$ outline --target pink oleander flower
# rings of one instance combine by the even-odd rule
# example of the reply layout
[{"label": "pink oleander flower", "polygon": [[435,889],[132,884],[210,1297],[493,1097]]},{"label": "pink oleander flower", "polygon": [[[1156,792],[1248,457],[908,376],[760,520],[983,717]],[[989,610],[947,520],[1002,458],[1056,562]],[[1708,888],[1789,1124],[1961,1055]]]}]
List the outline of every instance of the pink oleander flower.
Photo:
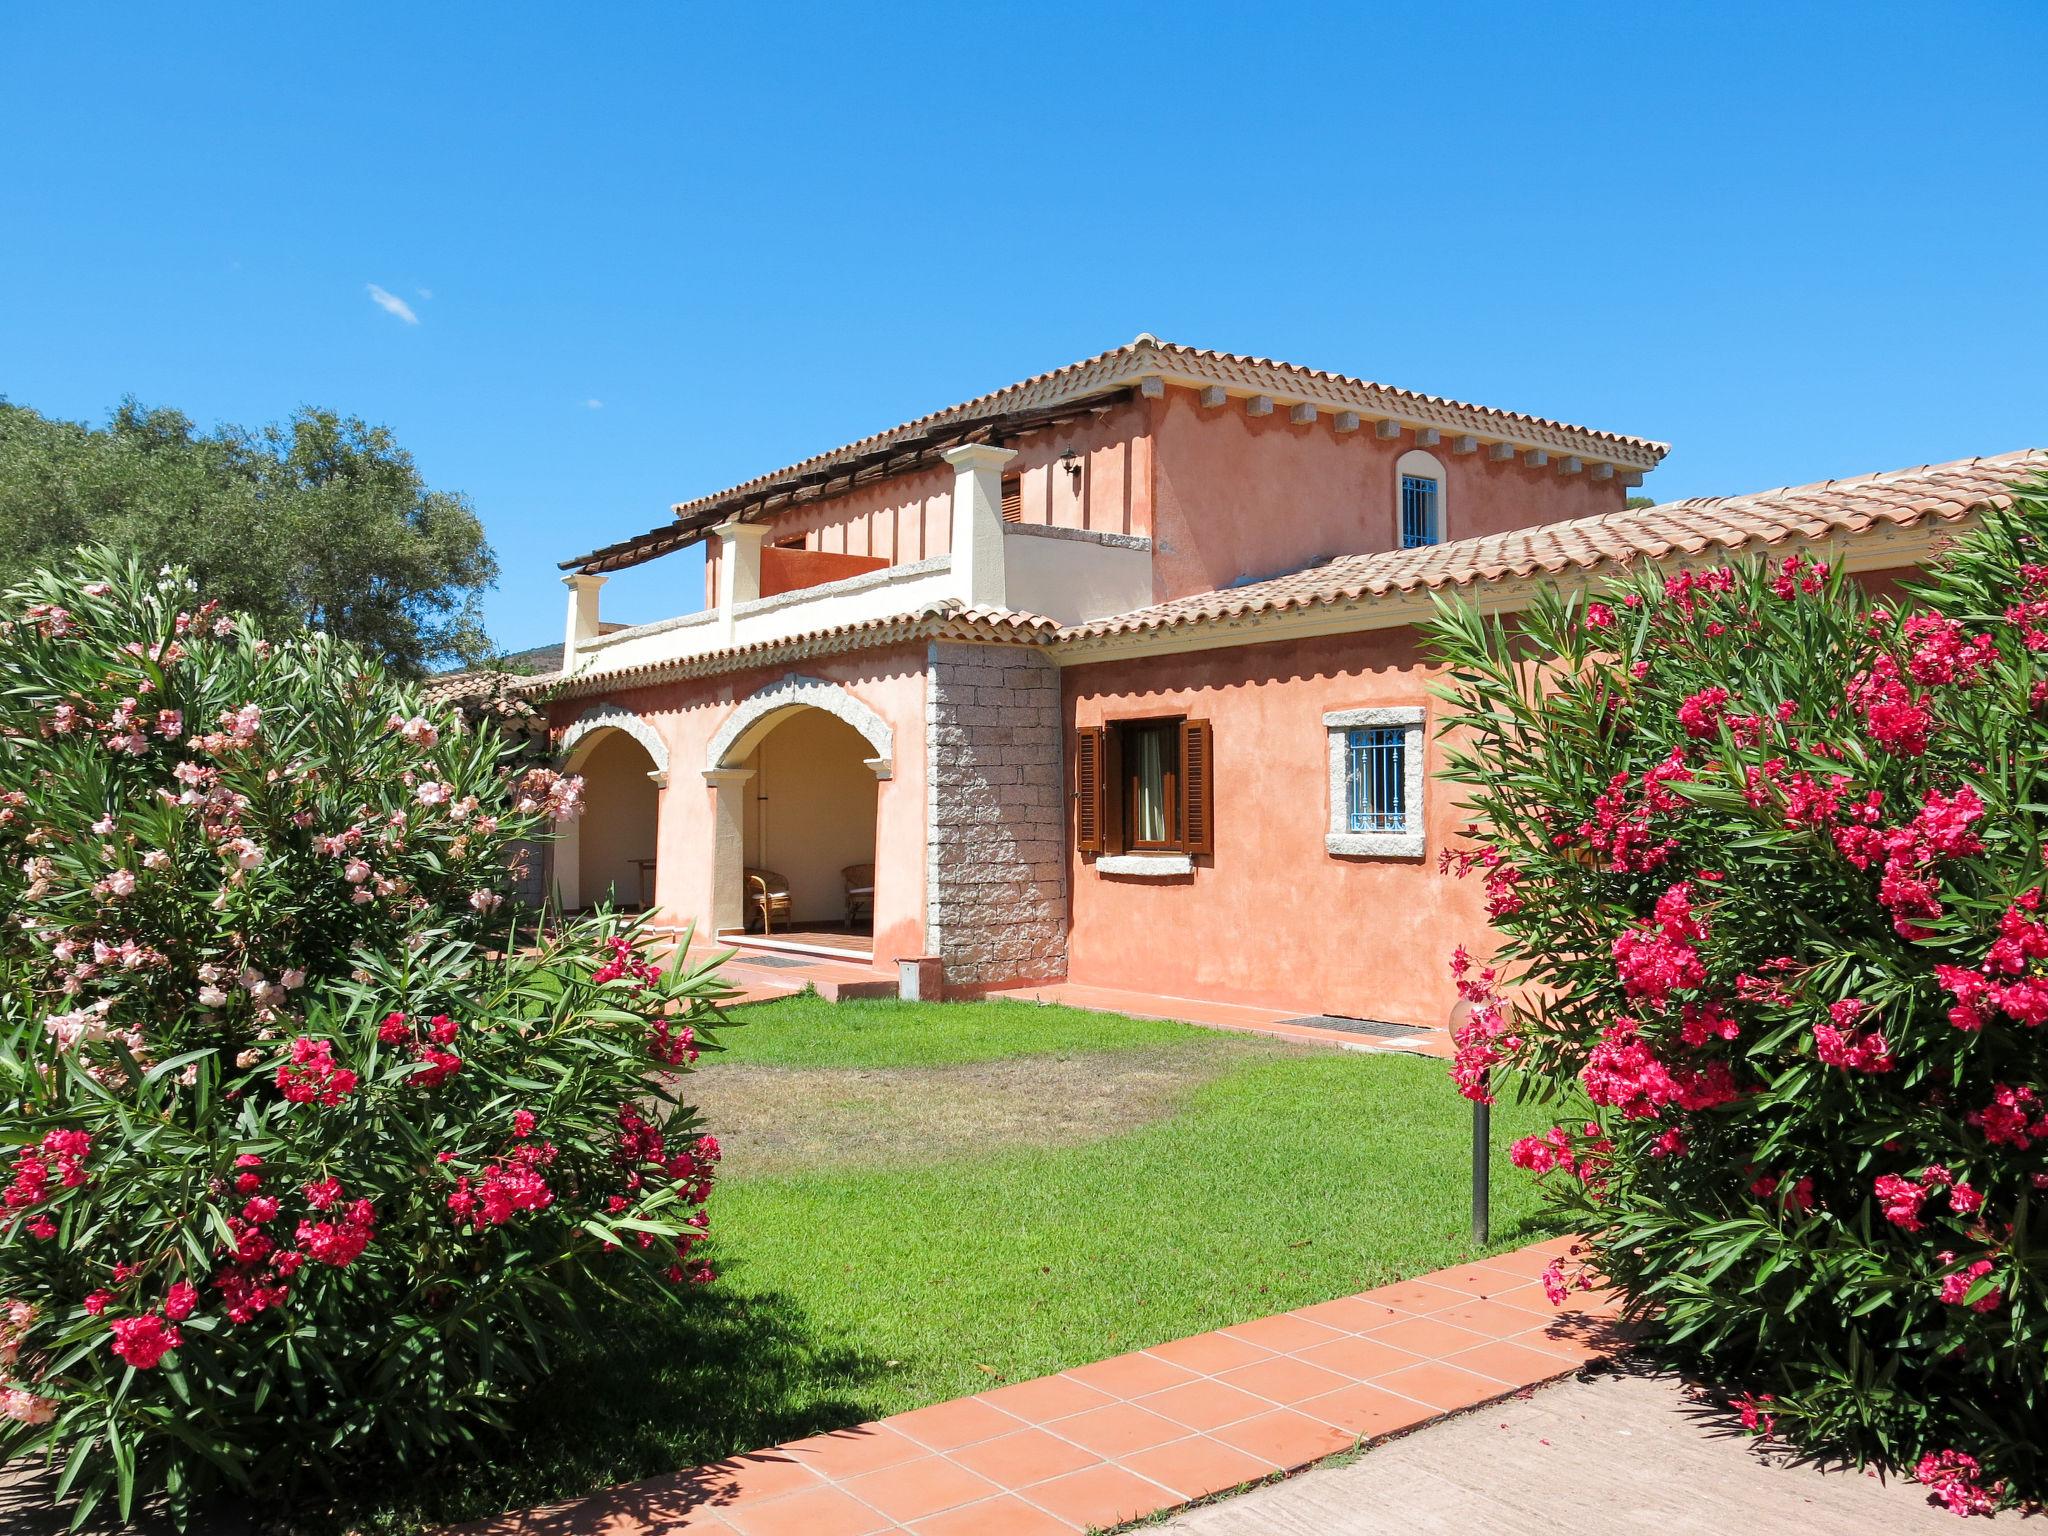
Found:
[{"label": "pink oleander flower", "polygon": [[0,1387],[0,1418],[32,1426],[50,1423],[56,1416],[57,1404],[54,1399],[40,1396],[22,1387]]},{"label": "pink oleander flower", "polygon": [[1717,736],[1730,696],[1728,689],[1717,687],[1710,687],[1692,695],[1683,701],[1677,712],[1678,723],[1688,738],[1701,739]]},{"label": "pink oleander flower", "polygon": [[1982,1467],[1975,1458],[1954,1449],[1924,1455],[1913,1471],[1913,1479],[1930,1489],[1929,1503],[1938,1502],[1958,1516],[1991,1515],[2007,1487],[2002,1481],[1986,1489],[1982,1484]]},{"label": "pink oleander flower", "polygon": [[357,1074],[334,1063],[332,1042],[299,1035],[290,1046],[290,1060],[277,1069],[276,1085],[287,1102],[300,1105],[309,1104],[333,1107],[358,1086]]},{"label": "pink oleander flower", "polygon": [[360,1199],[352,1203],[340,1221],[300,1221],[294,1238],[300,1249],[312,1260],[336,1268],[345,1268],[359,1257],[374,1237],[374,1210],[371,1200]]},{"label": "pink oleander flower", "polygon": [[[1945,1305],[1966,1306],[1980,1314],[1995,1311],[2003,1304],[2002,1288],[1993,1287],[1973,1302],[1969,1300],[1969,1293],[1979,1280],[1993,1272],[1994,1266],[1989,1259],[1980,1259],[1961,1269],[1941,1277],[1940,1298]],[[1952,1263],[1956,1256],[1952,1253],[1944,1253],[1938,1256],[1941,1263]]]},{"label": "pink oleander flower", "polygon": [[196,1288],[182,1280],[172,1284],[168,1289],[163,1311],[166,1318],[174,1322],[181,1321],[191,1316],[197,1305],[199,1297]]},{"label": "pink oleander flower", "polygon": [[1924,1186],[1894,1173],[1878,1176],[1873,1189],[1880,1203],[1881,1212],[1888,1222],[1909,1232],[1922,1230],[1921,1209],[1930,1191]]},{"label": "pink oleander flower", "polygon": [[420,715],[405,719],[394,713],[389,720],[390,728],[396,731],[409,743],[423,749],[430,749],[439,743],[440,735],[437,727]]},{"label": "pink oleander flower", "polygon": [[181,1347],[183,1342],[181,1330],[158,1314],[146,1313],[114,1320],[110,1326],[112,1351],[127,1364],[138,1371],[156,1368],[165,1355]]},{"label": "pink oleander flower", "polygon": [[1774,1436],[1776,1424],[1775,1415],[1763,1406],[1775,1400],[1772,1394],[1751,1395],[1746,1393],[1735,1400],[1734,1405],[1739,1411],[1741,1423],[1745,1429],[1767,1440]]}]

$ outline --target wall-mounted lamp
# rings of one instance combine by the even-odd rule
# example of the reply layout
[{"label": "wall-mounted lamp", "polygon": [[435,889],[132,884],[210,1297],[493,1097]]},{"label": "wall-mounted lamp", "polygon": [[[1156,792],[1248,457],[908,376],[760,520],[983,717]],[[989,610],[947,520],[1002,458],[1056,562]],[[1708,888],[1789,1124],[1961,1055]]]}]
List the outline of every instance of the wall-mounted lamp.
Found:
[{"label": "wall-mounted lamp", "polygon": [[1068,472],[1077,487],[1082,474],[1082,465],[1076,451],[1070,447],[1059,457],[1059,462]]}]

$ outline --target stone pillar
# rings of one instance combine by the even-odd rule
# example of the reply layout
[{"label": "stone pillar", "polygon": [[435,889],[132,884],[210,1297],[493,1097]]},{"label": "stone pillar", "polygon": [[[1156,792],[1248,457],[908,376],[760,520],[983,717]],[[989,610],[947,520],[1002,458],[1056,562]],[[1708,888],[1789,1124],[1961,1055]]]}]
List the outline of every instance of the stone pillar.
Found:
[{"label": "stone pillar", "polygon": [[1017,455],[1015,450],[984,444],[969,444],[946,450],[940,455],[957,470],[952,497],[951,562],[956,594],[969,606],[1004,610],[1008,607],[1004,554],[1004,526],[1001,515],[1002,471]]},{"label": "stone pillar", "polygon": [[767,525],[727,521],[714,529],[720,541],[718,610],[720,633],[729,643],[734,637],[738,606],[761,597],[761,545],[769,529]]},{"label": "stone pillar", "polygon": [[744,768],[705,769],[703,777],[714,793],[710,913],[711,934],[741,928],[744,923],[743,884],[747,782],[753,777],[753,770]]},{"label": "stone pillar", "polygon": [[599,589],[608,580],[607,576],[577,572],[561,578],[569,590],[562,668],[566,672],[574,669],[580,651],[601,633],[599,618]]},{"label": "stone pillar", "polygon": [[1066,826],[1060,685],[1056,667],[1041,651],[1017,647],[935,643],[928,651],[926,954],[941,959],[943,987],[969,990],[1011,983],[1063,980],[1066,973]]}]

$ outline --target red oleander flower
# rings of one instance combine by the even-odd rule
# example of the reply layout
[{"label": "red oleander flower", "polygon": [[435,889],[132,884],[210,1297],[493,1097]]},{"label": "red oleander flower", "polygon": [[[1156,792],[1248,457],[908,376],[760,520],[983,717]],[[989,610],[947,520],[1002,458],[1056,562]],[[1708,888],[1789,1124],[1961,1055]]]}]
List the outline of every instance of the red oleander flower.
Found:
[{"label": "red oleander flower", "polygon": [[182,1331],[155,1312],[115,1319],[110,1326],[112,1352],[136,1370],[156,1369],[165,1355],[182,1347]]}]

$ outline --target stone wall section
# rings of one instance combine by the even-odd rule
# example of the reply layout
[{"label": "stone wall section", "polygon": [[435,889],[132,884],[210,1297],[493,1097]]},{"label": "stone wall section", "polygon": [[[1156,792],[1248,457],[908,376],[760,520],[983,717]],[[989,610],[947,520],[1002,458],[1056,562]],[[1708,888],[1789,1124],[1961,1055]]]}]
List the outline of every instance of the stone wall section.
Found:
[{"label": "stone wall section", "polygon": [[1060,683],[1056,666],[1034,648],[938,642],[928,650],[926,722],[928,793],[926,938],[928,952],[943,960],[946,986],[960,989],[1065,978],[1067,945],[1066,832]]}]

